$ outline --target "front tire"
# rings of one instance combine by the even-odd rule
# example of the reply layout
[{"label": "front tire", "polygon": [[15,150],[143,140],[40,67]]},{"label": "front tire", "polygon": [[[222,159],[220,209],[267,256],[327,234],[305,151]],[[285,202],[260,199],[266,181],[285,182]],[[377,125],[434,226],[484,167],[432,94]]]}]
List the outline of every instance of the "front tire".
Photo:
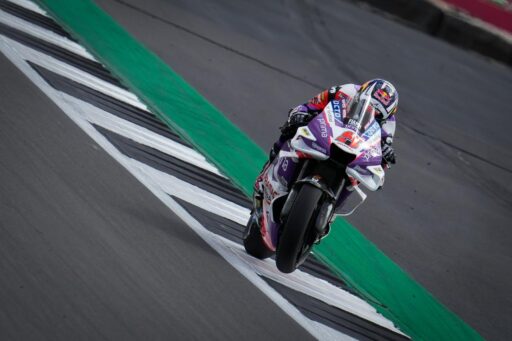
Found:
[{"label": "front tire", "polygon": [[280,236],[276,254],[276,265],[279,270],[284,273],[291,273],[301,264],[309,252],[313,243],[309,241],[316,238],[311,238],[310,233],[314,233],[312,224],[313,225],[316,219],[317,208],[323,193],[320,189],[308,184],[303,184],[298,193],[287,216],[287,220],[284,224],[283,230]]},{"label": "front tire", "polygon": [[260,231],[260,227],[254,214],[252,214],[247,224],[245,234],[244,232],[243,244],[247,253],[256,258],[261,259],[265,259],[270,257],[275,253],[266,247],[263,241]]}]

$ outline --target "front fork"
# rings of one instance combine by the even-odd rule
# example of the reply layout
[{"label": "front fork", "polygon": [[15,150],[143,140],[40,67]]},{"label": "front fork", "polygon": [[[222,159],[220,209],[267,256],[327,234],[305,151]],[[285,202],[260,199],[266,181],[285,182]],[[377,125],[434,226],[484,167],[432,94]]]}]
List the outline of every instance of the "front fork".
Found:
[{"label": "front fork", "polygon": [[314,243],[317,244],[328,235],[331,229],[331,223],[334,216],[336,201],[336,197],[328,187],[321,185],[311,177],[300,180],[296,183],[290,192],[288,199],[281,213],[281,221],[285,222],[290,209],[295,199],[294,198],[298,190],[303,184],[307,183],[321,189],[324,193],[324,197],[321,201],[321,205],[318,209],[318,212],[314,224],[314,228],[317,236]]},{"label": "front fork", "polygon": [[346,176],[344,176],[339,184],[336,184],[335,188],[331,188],[325,183],[320,175],[306,176],[309,167],[310,160],[306,160],[297,178],[298,179],[291,190],[287,202],[284,207],[281,215],[284,221],[293,201],[294,192],[296,192],[297,186],[307,182],[323,191],[326,197],[323,201],[323,203],[319,210],[315,223],[315,228],[318,237],[315,243],[318,243],[329,234],[336,207],[342,204],[346,197],[342,198],[341,195],[346,186],[348,180]]},{"label": "front fork", "polygon": [[331,230],[331,224],[334,218],[334,215],[336,208],[340,203],[340,196],[342,192],[345,187],[346,182],[346,178],[343,178],[341,183],[334,197],[329,200],[325,201],[320,209],[317,219],[315,223],[315,227],[318,232],[318,237],[314,244],[317,244],[329,234]]}]

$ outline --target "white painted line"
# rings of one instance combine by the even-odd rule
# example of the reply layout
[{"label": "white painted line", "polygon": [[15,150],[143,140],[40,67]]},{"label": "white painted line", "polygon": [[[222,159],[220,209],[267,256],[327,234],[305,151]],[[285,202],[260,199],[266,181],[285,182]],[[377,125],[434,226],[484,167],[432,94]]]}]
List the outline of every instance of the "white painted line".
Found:
[{"label": "white painted line", "polygon": [[[121,164],[188,225],[215,250],[244,276],[277,304],[282,309],[298,323],[314,336],[322,340],[353,340],[352,338],[333,329],[313,321],[307,318],[261,278],[258,273],[278,281],[302,292],[307,291],[311,295],[330,304],[342,304],[356,313],[365,316],[394,331],[398,331],[390,322],[386,320],[365,302],[348,293],[337,293],[337,297],[331,298],[330,290],[342,290],[312,276],[299,272],[289,275],[280,274],[271,261],[260,261],[251,257],[244,252],[241,246],[210,232],[183,208],[171,198],[161,184],[162,178],[153,173],[157,170],[150,171],[148,166],[127,157],[121,153],[85,119],[87,107],[81,107],[76,101],[68,102],[61,93],[51,87],[22,59],[16,46],[11,45],[12,41],[0,35],[0,50],[30,79],[50,98],[78,125],[108,153]],[[321,293],[314,293],[318,289]],[[173,190],[178,191],[175,186]]]},{"label": "white painted line", "polygon": [[131,122],[109,113],[95,106],[69,95],[62,93],[62,95],[68,103],[76,102],[76,105],[83,107],[85,114],[84,118],[90,122],[120,135],[128,138],[136,142],[160,151],[165,154],[170,155],[183,161],[208,171],[219,176],[224,177],[215,166],[209,163],[203,155],[190,148]]},{"label": "white painted line", "polygon": [[163,191],[167,193],[190,203],[207,211],[235,222],[245,227],[250,215],[250,210],[200,188],[194,185],[179,179],[164,172],[162,172],[136,160],[133,160],[133,165],[152,178],[157,183]]},{"label": "white painted line", "polygon": [[98,78],[90,74],[52,57],[30,48],[7,37],[2,38],[7,42],[11,49],[15,50],[24,59],[30,61],[35,64],[39,65],[53,72],[108,95],[128,104],[132,105],[142,110],[149,111],[146,105],[141,102],[134,94],[119,87]]},{"label": "white painted line", "polygon": [[[270,260],[260,260],[248,255],[242,247],[236,243],[232,243],[231,250],[246,263],[250,265],[256,273],[273,280],[285,286],[321,301],[327,304],[338,308],[380,326],[398,333],[402,333],[393,325],[393,323],[377,312],[376,309],[365,301],[350,293],[342,289],[337,287],[326,281],[315,277],[303,271],[297,270],[290,274],[284,274],[278,271],[275,266],[274,261]],[[225,240],[226,245],[231,241]]]},{"label": "white painted line", "polygon": [[48,16],[48,14],[36,4],[31,1],[27,0],[7,0],[10,2],[25,8],[36,13],[46,16]]},{"label": "white painted line", "polygon": [[0,22],[1,22],[11,27],[50,43],[65,49],[69,51],[91,60],[95,60],[93,56],[86,51],[82,46],[64,37],[57,34],[52,31],[48,30],[1,10],[0,11]]}]

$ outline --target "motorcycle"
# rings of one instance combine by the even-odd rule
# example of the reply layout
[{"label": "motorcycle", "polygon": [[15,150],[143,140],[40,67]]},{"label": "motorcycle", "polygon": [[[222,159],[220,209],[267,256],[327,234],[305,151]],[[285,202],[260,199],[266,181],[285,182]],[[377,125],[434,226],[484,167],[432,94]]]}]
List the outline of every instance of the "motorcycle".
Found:
[{"label": "motorcycle", "polygon": [[[243,235],[244,247],[249,254],[262,260],[275,254],[276,267],[283,273],[291,273],[306,260],[313,246],[326,237],[330,230],[330,223],[337,216],[345,216],[353,213],[366,200],[366,194],[358,187],[361,183],[372,192],[383,186],[385,173],[382,167],[381,128],[375,118],[375,111],[370,102],[370,98],[355,100],[347,110],[344,101],[333,100],[305,126],[299,127],[294,137],[284,145],[277,156],[265,169],[263,175],[263,197],[255,195],[252,212]],[[353,208],[345,207],[349,191],[359,195],[359,201]]]}]

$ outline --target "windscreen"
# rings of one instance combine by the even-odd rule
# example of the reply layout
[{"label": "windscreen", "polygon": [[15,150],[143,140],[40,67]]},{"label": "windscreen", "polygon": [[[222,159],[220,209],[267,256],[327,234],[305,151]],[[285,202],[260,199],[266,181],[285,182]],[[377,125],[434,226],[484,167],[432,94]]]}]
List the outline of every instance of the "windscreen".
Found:
[{"label": "windscreen", "polygon": [[374,120],[376,112],[375,108],[371,104],[371,96],[358,94],[351,102],[346,115],[344,119],[344,124],[350,126],[355,130],[356,130],[360,133],[366,131]]}]

